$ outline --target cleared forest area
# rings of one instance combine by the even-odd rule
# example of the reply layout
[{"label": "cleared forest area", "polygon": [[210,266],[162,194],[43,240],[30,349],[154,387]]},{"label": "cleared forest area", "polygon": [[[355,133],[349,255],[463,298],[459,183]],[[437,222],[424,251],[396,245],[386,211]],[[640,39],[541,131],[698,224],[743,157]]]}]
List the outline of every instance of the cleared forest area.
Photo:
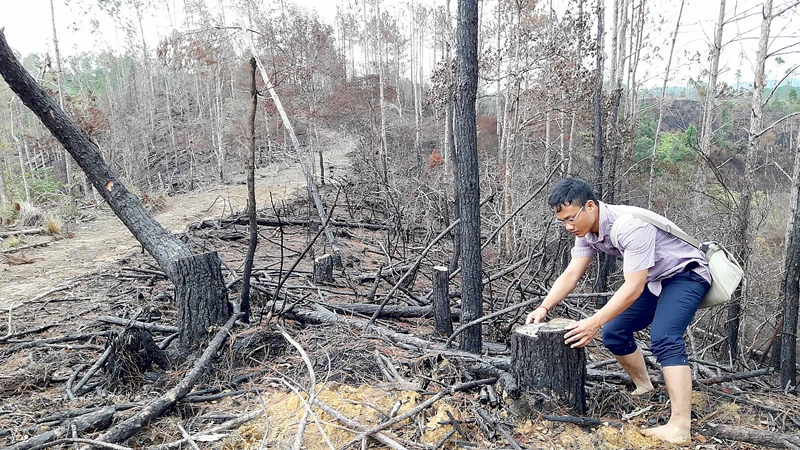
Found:
[{"label": "cleared forest area", "polygon": [[[563,11],[537,2],[482,2],[473,28],[461,21],[467,0],[400,4],[345,0],[331,22],[295,3],[188,2],[176,10],[153,4],[97,5],[70,0],[115,23],[125,36],[124,49],[59,55],[55,30],[64,27],[53,15],[54,53],[15,55],[12,41],[0,58],[0,154],[0,443],[14,450],[41,448],[664,448],[665,443],[638,433],[669,419],[669,398],[645,331],[636,337],[657,388],[644,396],[630,395],[633,384],[599,340],[586,348],[585,412],[570,410],[546,392],[526,392],[514,375],[511,337],[569,262],[575,238],[554,221],[545,197],[557,179],[573,176],[587,179],[603,202],[648,207],[700,238],[721,240],[743,264],[747,282],[727,305],[699,311],[685,336],[693,374],[692,446],[704,448],[798,448],[797,312],[800,289],[800,101],[793,85],[798,7],[792,2],[752,1],[743,9],[720,2],[720,15],[702,56],[679,55],[674,42],[688,18],[641,0],[571,1]],[[592,315],[623,282],[621,263],[597,257],[575,292],[548,316],[578,320]],[[739,51],[745,41],[760,42],[748,57],[755,79],[725,83],[719,57]],[[15,86],[9,68],[16,59],[47,96],[41,110]],[[477,101],[465,94],[465,36],[476,38]],[[155,45],[140,24],[161,14],[172,20]],[[209,257],[211,268],[185,284],[186,261]],[[162,238],[142,238],[134,226],[144,218],[165,229]],[[106,179],[87,169],[85,155],[103,161]],[[64,137],[65,123],[76,125],[81,145]],[[674,88],[677,71],[694,70],[685,86]],[[737,23],[761,17],[749,36]],[[196,316],[208,316],[208,323],[186,335]],[[441,330],[443,298],[453,328]],[[133,220],[124,213],[134,203]]]}]

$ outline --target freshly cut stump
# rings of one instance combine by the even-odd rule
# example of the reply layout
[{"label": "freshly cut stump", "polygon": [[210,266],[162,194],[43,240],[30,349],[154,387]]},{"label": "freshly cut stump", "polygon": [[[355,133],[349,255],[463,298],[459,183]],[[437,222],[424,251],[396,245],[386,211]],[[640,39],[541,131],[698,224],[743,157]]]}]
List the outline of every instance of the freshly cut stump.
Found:
[{"label": "freshly cut stump", "polygon": [[554,319],[547,323],[531,324],[516,328],[512,334],[511,345],[512,372],[521,389],[530,392],[535,392],[543,394],[559,405],[567,407],[578,413],[586,413],[585,397],[586,359],[584,348],[571,348],[563,342],[567,326],[575,321],[567,319]]}]

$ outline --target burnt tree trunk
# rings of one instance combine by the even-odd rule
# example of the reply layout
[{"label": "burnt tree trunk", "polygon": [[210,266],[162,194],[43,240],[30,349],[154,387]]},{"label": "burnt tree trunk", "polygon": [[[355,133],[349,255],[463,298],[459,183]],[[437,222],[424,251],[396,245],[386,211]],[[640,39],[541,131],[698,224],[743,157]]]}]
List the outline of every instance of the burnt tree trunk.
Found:
[{"label": "burnt tree trunk", "polygon": [[247,253],[245,259],[240,300],[240,308],[243,314],[242,321],[246,323],[250,323],[250,287],[254,256],[258,242],[258,227],[256,209],[255,182],[255,119],[258,103],[258,92],[256,88],[256,58],[250,57],[250,91],[251,101],[248,116],[248,150],[246,160],[246,165],[248,196],[247,205],[248,220],[249,242]]},{"label": "burnt tree trunk", "polygon": [[556,403],[570,408],[579,413],[586,413],[585,396],[586,360],[584,348],[571,348],[564,343],[565,326],[573,321],[565,319],[555,319],[547,323],[531,324],[516,328],[511,337],[511,350],[512,372],[521,389],[536,392],[541,392],[554,399]]},{"label": "burnt tree trunk", "polygon": [[[8,45],[2,29],[0,29],[0,72],[9,86],[28,108],[35,113],[75,160],[112,210],[140,243],[153,257],[176,286],[176,298],[179,302],[190,298],[197,304],[208,304],[210,309],[217,309],[219,304],[227,304],[227,294],[218,259],[214,253],[213,260],[217,265],[213,267],[206,267],[202,270],[194,270],[195,264],[191,261],[192,253],[184,243],[161,226],[147,211],[136,196],[128,190],[102,157],[97,146],[82,129],[73,123],[51,97],[44,91],[21,65]],[[224,323],[227,316],[212,322],[207,321],[210,316],[188,316],[179,326],[205,330],[213,325]],[[185,344],[196,343],[181,341]]]},{"label": "burnt tree trunk", "polygon": [[800,195],[797,195],[796,206],[790,235],[787,243],[786,270],[783,284],[782,319],[779,323],[780,333],[779,345],[776,349],[780,362],[779,367],[781,378],[781,387],[794,386],[794,391],[797,392],[796,350],[797,346],[798,312],[800,301]]},{"label": "burnt tree trunk", "polygon": [[449,269],[445,266],[434,266],[433,289],[433,312],[436,332],[441,335],[445,336],[449,336],[453,334],[453,325],[450,307],[449,288]]},{"label": "burnt tree trunk", "polygon": [[[203,342],[207,340],[211,326],[224,324],[230,315],[227,299],[224,279],[220,269],[220,260],[216,252],[212,252],[199,255],[195,255],[176,261],[176,269],[178,281],[176,281],[176,300],[178,311],[178,323],[180,343],[182,347],[187,348],[198,342]],[[196,279],[205,280],[201,283],[193,282]]]},{"label": "burnt tree trunk", "polygon": [[[459,0],[456,36],[456,74],[454,124],[457,155],[459,210],[460,227],[459,234],[461,253],[462,279],[462,312],[461,323],[469,323],[483,316],[482,291],[482,272],[480,202],[480,189],[475,106],[478,76],[478,0]],[[461,333],[460,350],[480,353],[482,349],[481,325],[475,325]]]},{"label": "burnt tree trunk", "polygon": [[331,254],[326,254],[314,260],[313,271],[313,281],[316,283],[333,283],[333,258]]}]

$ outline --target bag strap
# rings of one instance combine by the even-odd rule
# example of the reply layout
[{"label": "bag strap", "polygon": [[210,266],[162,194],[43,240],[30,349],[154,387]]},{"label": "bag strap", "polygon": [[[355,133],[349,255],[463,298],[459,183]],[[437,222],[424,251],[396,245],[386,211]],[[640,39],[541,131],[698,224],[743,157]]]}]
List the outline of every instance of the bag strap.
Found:
[{"label": "bag strap", "polygon": [[[644,221],[672,235],[697,248],[700,248],[702,244],[699,240],[678,229],[671,226],[671,225],[654,218],[640,214],[631,212],[626,214],[625,215]],[[612,226],[611,238],[613,246],[617,247],[617,233],[618,231],[616,225],[625,216],[622,216],[616,220],[614,226]]]}]

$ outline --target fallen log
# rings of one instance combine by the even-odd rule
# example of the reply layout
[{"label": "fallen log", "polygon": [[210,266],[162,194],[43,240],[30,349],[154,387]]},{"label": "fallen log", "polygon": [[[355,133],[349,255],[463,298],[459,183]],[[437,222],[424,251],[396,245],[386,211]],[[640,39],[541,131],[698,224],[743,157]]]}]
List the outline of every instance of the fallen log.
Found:
[{"label": "fallen log", "polygon": [[35,448],[44,448],[49,442],[69,436],[74,432],[81,433],[91,430],[104,428],[109,426],[116,410],[114,406],[108,406],[83,415],[63,421],[58,428],[42,433],[29,439],[6,448],[6,450],[27,450]]},{"label": "fallen log", "polygon": [[510,398],[515,399],[519,398],[521,394],[518,383],[510,372],[500,369],[494,365],[488,363],[478,362],[468,367],[467,370],[472,374],[484,377],[498,377],[498,383]]},{"label": "fallen log", "polygon": [[754,429],[739,426],[721,425],[713,425],[709,424],[708,430],[700,433],[712,437],[734,440],[764,446],[775,448],[786,448],[795,449],[800,448],[800,437],[792,434],[786,434],[764,430]]},{"label": "fallen log", "polygon": [[41,417],[35,420],[35,422],[41,424],[41,423],[60,422],[100,411],[104,408],[111,406],[117,411],[122,411],[143,405],[140,403],[127,403],[125,404],[120,404],[97,407],[89,408],[84,408],[69,410]]},{"label": "fallen log", "polygon": [[757,377],[770,374],[774,371],[774,368],[770,368],[760,369],[751,371],[734,373],[728,374],[718,377],[702,379],[697,380],[698,383],[706,385],[745,379]]},{"label": "fallen log", "polygon": [[32,244],[21,246],[13,247],[6,249],[0,250],[0,254],[8,254],[22,251],[46,246],[50,245],[50,242],[39,242],[41,243]]},{"label": "fallen log", "polygon": [[31,329],[0,337],[0,343],[6,342],[6,341],[24,336],[30,334],[41,332],[60,325],[60,324],[55,323],[53,324],[48,324],[35,328]]},{"label": "fallen log", "polygon": [[[510,359],[506,357],[501,357],[484,354],[478,354],[446,348],[442,345],[405,333],[396,332],[386,327],[374,325],[370,326],[367,321],[354,318],[346,318],[338,315],[317,304],[311,304],[312,309],[302,308],[296,305],[292,308],[288,308],[283,314],[285,318],[303,323],[324,324],[345,324],[364,331],[370,331],[403,347],[426,354],[440,354],[445,356],[461,358],[470,361],[479,361],[493,365],[499,369],[506,371],[510,370]],[[280,304],[275,306],[275,310],[280,310]]]},{"label": "fallen log", "polygon": [[133,320],[126,319],[110,316],[101,316],[96,319],[101,322],[133,328],[141,329],[153,332],[174,333],[178,332],[178,327],[172,326],[155,324]]},{"label": "fallen log", "polygon": [[450,335],[445,343],[445,347],[449,346],[451,341],[459,334],[466,329],[483,322],[510,312],[541,302],[541,298],[539,297],[525,301],[483,316],[468,323],[463,324]]},{"label": "fallen log", "polygon": [[0,238],[4,238],[14,236],[25,235],[29,235],[46,234],[49,232],[43,228],[39,228],[35,229],[20,230],[14,231],[0,232]]},{"label": "fallen log", "polygon": [[735,403],[740,403],[749,405],[774,414],[786,414],[788,415],[790,411],[784,409],[784,410],[766,405],[750,400],[746,398],[741,395],[737,395],[726,393],[722,391],[712,388],[707,388],[708,392],[731,400]]},{"label": "fallen log", "polygon": [[[434,314],[432,306],[410,306],[388,305],[383,308],[378,318],[393,318],[397,319],[408,318],[432,318]],[[352,314],[370,316],[378,309],[378,305],[357,303],[346,304],[319,303],[322,305],[335,311],[347,314]],[[451,311],[451,316],[456,320],[460,315],[460,309],[455,309]]]},{"label": "fallen log", "polygon": [[[321,222],[317,219],[303,218],[260,218],[256,219],[259,226],[279,227],[286,226],[319,226]],[[206,220],[193,224],[188,225],[190,229],[217,228],[226,225],[248,225],[248,218],[243,216],[231,219],[226,219],[219,221]],[[386,225],[357,222],[351,222],[334,220],[330,220],[329,224],[336,227],[364,229],[376,231],[383,231],[392,228]]]},{"label": "fallen log", "polygon": [[10,349],[11,352],[27,348],[37,347],[60,343],[88,340],[96,337],[107,336],[111,336],[111,331],[103,331],[101,332],[72,334],[59,337],[45,339],[27,340],[29,341],[13,339],[7,340],[6,343],[12,344],[17,344]]}]

